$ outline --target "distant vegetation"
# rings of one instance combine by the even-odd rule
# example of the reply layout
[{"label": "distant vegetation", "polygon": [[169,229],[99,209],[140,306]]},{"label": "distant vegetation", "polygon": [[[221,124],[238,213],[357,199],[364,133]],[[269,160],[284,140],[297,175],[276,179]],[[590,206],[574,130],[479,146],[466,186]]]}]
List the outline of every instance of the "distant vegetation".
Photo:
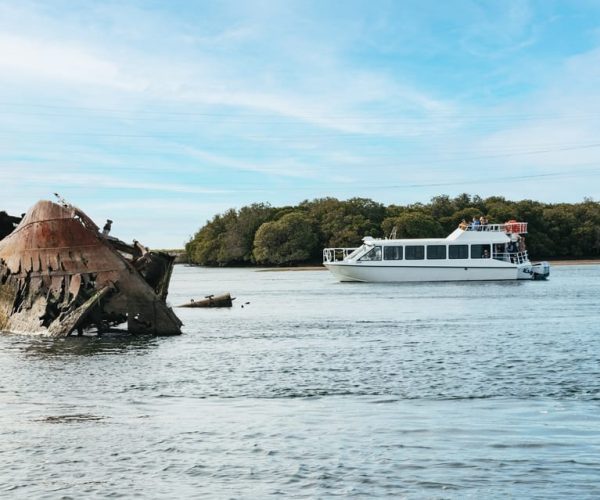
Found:
[{"label": "distant vegetation", "polygon": [[274,207],[267,204],[255,204],[216,215],[201,228],[186,245],[186,252],[190,263],[211,266],[246,265],[290,265],[321,262],[323,247],[359,247],[364,236],[383,237],[397,227],[397,238],[445,237],[454,230],[463,218],[469,221],[475,216],[486,215],[490,223],[502,223],[512,219],[529,222],[527,244],[533,258],[552,258],[567,259],[600,257],[600,203],[588,199],[576,204],[547,204],[530,200],[510,201],[502,197],[483,198],[463,194],[453,198],[444,195],[432,198],[428,204],[396,205],[385,206],[370,199],[354,198],[343,201],[333,198],[325,198],[302,202],[298,206]]}]

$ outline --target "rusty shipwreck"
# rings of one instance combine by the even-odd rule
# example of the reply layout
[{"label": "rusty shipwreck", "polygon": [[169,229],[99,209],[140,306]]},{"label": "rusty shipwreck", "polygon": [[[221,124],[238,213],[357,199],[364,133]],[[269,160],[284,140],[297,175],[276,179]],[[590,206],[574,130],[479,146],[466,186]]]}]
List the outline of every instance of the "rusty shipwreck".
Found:
[{"label": "rusty shipwreck", "polygon": [[61,337],[88,332],[104,332],[126,323],[128,332],[136,334],[169,335],[180,334],[182,324],[166,302],[174,258],[165,253],[149,251],[136,241],[131,245],[110,236],[107,231],[101,232],[98,227],[83,211],[71,205],[40,201],[27,212],[14,230],[0,240],[0,331]]}]

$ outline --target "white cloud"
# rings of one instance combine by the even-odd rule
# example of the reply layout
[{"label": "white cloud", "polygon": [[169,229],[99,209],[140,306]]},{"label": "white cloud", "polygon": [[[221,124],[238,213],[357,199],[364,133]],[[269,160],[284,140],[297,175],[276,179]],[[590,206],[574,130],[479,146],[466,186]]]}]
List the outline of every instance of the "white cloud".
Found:
[{"label": "white cloud", "polygon": [[[30,85],[38,85],[46,79],[78,90],[79,95],[87,88],[89,98],[97,102],[99,89],[113,96],[104,96],[104,100],[128,103],[129,109],[149,100],[156,102],[175,102],[206,106],[225,106],[232,112],[248,110],[283,117],[317,127],[348,133],[394,136],[411,136],[431,132],[431,126],[419,120],[433,113],[453,113],[455,105],[433,97],[405,83],[399,83],[382,72],[359,70],[341,61],[335,53],[321,53],[309,43],[302,47],[308,56],[290,53],[290,59],[300,61],[294,72],[299,78],[283,78],[280,73],[270,78],[271,65],[252,58],[254,70],[250,71],[245,60],[238,53],[224,54],[202,49],[202,36],[198,36],[200,48],[182,57],[164,52],[154,53],[130,46],[120,45],[118,40],[100,45],[95,39],[57,37],[56,26],[51,25],[46,33],[6,32],[0,35],[0,68],[5,78],[19,79]],[[396,108],[405,120],[400,124],[378,123],[377,115],[365,110],[374,105]],[[216,46],[219,39],[234,40],[257,36],[256,27],[239,26],[209,37]],[[165,38],[165,45],[173,44],[181,35],[165,33],[153,33],[155,38]],[[282,71],[290,71],[290,63],[282,59]],[[416,115],[418,120],[411,122],[405,119]]]},{"label": "white cloud", "polygon": [[[503,115],[509,118],[502,121],[506,125],[491,133],[483,136],[473,147],[482,154],[491,151],[505,152],[507,157],[499,158],[498,163],[514,167],[568,169],[578,165],[596,162],[600,165],[600,140],[597,132],[600,128],[600,89],[597,85],[600,74],[600,48],[567,59],[548,75],[540,91],[530,96],[527,102],[514,103],[512,109],[505,108],[496,117],[502,119]],[[511,155],[510,152],[523,153]]]},{"label": "white cloud", "polygon": [[71,168],[67,165],[62,167],[60,171],[50,172],[33,165],[18,163],[0,165],[0,178],[4,183],[15,185],[19,183],[31,186],[46,186],[50,191],[61,188],[66,189],[74,187],[84,187],[90,189],[115,189],[174,193],[201,194],[232,194],[234,190],[209,188],[190,183],[183,184],[166,181],[160,182],[152,182],[141,180],[129,179],[124,176],[115,175],[103,175],[84,173],[79,173],[77,168]]},{"label": "white cloud", "polygon": [[74,85],[87,84],[103,86],[110,86],[122,90],[141,90],[143,86],[131,79],[122,77],[118,66],[115,62],[95,56],[92,51],[73,43],[65,44],[39,38],[18,36],[9,34],[0,34],[0,70],[12,76],[20,76],[39,82],[39,78],[57,80]]},{"label": "white cloud", "polygon": [[267,160],[259,162],[253,161],[247,161],[229,157],[193,148],[188,147],[184,150],[192,157],[212,165],[216,165],[236,170],[259,172],[272,175],[302,178],[316,178],[320,173],[313,167],[287,159],[273,160]]}]

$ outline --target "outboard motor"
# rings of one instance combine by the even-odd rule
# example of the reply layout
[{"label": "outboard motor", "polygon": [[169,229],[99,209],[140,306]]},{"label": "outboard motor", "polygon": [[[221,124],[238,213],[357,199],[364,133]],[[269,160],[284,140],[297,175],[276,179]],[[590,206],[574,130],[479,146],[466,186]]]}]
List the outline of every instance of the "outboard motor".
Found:
[{"label": "outboard motor", "polygon": [[544,261],[545,262],[536,263],[532,265],[532,276],[534,280],[543,280],[547,279],[550,273],[550,266],[548,262]]}]

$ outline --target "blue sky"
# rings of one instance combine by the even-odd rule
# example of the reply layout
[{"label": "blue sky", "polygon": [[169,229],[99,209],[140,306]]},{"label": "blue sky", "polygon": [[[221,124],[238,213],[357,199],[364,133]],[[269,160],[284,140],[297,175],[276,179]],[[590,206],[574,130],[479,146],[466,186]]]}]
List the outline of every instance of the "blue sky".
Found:
[{"label": "blue sky", "polygon": [[213,214],[258,201],[282,206],[317,197],[368,197],[387,204],[427,201],[434,195],[463,193],[571,202],[600,197],[600,3],[596,1],[315,1],[306,0],[182,1],[0,1],[0,208],[16,214],[57,192],[101,223],[107,218],[114,219],[113,234],[126,240],[136,238],[153,247],[180,247]]}]

